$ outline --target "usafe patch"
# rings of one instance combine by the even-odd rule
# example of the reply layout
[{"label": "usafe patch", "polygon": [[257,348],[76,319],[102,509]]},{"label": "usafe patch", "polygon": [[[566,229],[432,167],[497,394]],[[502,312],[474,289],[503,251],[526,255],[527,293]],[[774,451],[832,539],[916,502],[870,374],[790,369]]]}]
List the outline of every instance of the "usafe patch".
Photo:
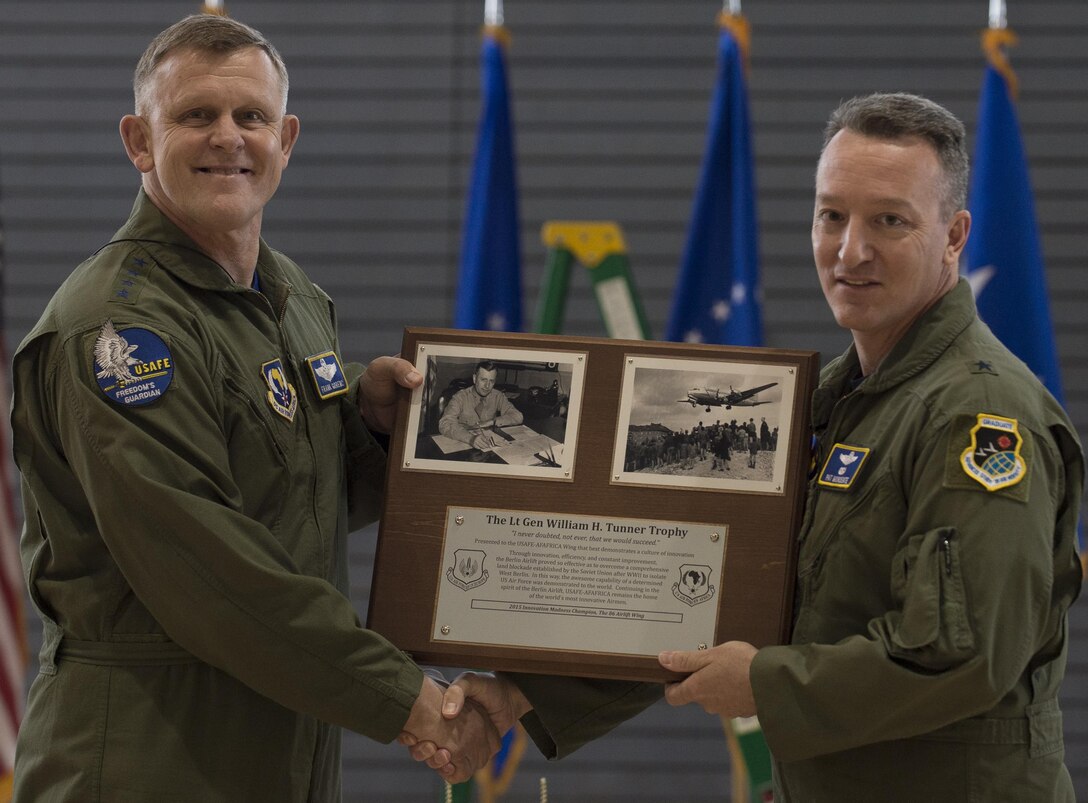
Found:
[{"label": "usafe patch", "polygon": [[153,264],[150,260],[140,256],[128,256],[119,268],[109,294],[109,301],[113,303],[136,304]]},{"label": "usafe patch", "polygon": [[865,447],[836,443],[832,449],[820,472],[817,482],[820,486],[843,490],[851,489],[868,458],[871,450]]},{"label": "usafe patch", "polygon": [[341,365],[334,351],[329,351],[306,358],[306,363],[314,382],[318,396],[322,399],[326,399],[348,393],[348,384]]},{"label": "usafe patch", "polygon": [[267,400],[274,411],[289,421],[292,421],[297,409],[298,400],[295,388],[287,379],[281,360],[275,359],[263,364],[261,368],[262,374],[269,388]]},{"label": "usafe patch", "polygon": [[1017,420],[980,412],[973,427],[969,430],[967,446],[958,455],[958,465],[966,475],[987,490],[993,492],[1012,487],[1021,482],[1027,474],[1028,465],[1023,453],[1024,439],[1020,432]]},{"label": "usafe patch", "polygon": [[105,395],[113,401],[124,406],[142,406],[155,401],[165,393],[172,381],[175,367],[173,358],[165,342],[155,333],[141,327],[131,327],[118,331],[111,320],[107,320],[100,329],[93,348],[94,368],[99,386]]}]

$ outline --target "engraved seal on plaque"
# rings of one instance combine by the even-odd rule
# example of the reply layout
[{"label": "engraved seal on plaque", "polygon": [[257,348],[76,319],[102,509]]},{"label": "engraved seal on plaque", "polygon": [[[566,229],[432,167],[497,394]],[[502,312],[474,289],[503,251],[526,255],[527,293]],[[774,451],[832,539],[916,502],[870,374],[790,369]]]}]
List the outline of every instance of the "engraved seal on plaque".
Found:
[{"label": "engraved seal on plaque", "polygon": [[703,565],[682,564],[679,568],[680,580],[672,585],[672,593],[679,600],[690,606],[700,604],[709,600],[714,597],[716,589],[709,583],[711,571],[711,566]]},{"label": "engraved seal on plaque", "polygon": [[456,549],[454,553],[454,565],[447,568],[446,576],[448,581],[465,591],[471,590],[484,584],[488,579],[488,571],[484,568],[485,552],[481,550],[469,549]]}]

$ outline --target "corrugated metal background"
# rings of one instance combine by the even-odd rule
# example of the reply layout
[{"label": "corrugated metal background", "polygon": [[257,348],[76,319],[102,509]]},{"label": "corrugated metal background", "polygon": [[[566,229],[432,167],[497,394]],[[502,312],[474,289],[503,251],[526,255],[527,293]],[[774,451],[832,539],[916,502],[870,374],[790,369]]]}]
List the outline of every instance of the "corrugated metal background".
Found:
[{"label": "corrugated metal background", "polygon": [[[278,197],[267,211],[265,233],[271,243],[294,257],[338,302],[345,354],[357,360],[398,349],[403,325],[449,325],[464,194],[478,111],[477,56],[482,0],[235,1],[228,11],[271,36],[292,69],[291,110],[302,117],[302,136]],[[663,331],[703,147],[717,40],[714,0],[506,0],[506,20],[513,35],[509,66],[519,154],[527,310],[534,308],[545,261],[538,227],[552,218],[616,219],[624,226],[639,287],[655,333]],[[767,344],[837,353],[848,342],[826,311],[812,267],[808,233],[813,169],[824,116],[843,97],[875,90],[914,90],[947,105],[973,129],[983,66],[977,33],[987,23],[987,0],[749,0],[743,7],[754,28],[750,88],[761,227]],[[7,339],[17,344],[62,278],[116,229],[130,207],[138,180],[115,134],[117,121],[131,106],[129,83],[134,62],[152,35],[200,3],[124,0],[34,3],[0,0],[0,214],[7,238]],[[1009,20],[1022,42],[1011,54],[1023,87],[1019,110],[1034,181],[1067,403],[1083,437],[1088,433],[1088,331],[1084,220],[1088,215],[1088,54],[1088,5],[1081,0],[1010,0]],[[546,773],[553,801],[724,800],[730,790],[725,748],[718,721],[695,709],[672,710],[662,704],[560,764],[545,766],[531,748],[509,800],[534,800],[538,776]],[[350,737],[345,752],[346,800],[438,801],[441,786],[394,749]],[[1082,600],[1073,613],[1070,670],[1063,696],[1068,761],[1080,796],[1088,799],[1088,609]],[[604,334],[584,275],[576,274],[566,327],[573,334]],[[353,595],[363,610],[368,594],[374,532],[355,537]]]}]

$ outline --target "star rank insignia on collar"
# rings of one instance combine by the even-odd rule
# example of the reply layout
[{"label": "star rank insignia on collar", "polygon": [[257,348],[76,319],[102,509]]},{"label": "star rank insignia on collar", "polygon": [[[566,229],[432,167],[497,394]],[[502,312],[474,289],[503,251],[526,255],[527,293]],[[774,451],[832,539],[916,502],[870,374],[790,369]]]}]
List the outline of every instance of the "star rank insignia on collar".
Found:
[{"label": "star rank insignia on collar", "polygon": [[985,374],[993,376],[999,376],[998,372],[994,369],[991,362],[980,359],[967,362],[968,370],[973,374]]}]

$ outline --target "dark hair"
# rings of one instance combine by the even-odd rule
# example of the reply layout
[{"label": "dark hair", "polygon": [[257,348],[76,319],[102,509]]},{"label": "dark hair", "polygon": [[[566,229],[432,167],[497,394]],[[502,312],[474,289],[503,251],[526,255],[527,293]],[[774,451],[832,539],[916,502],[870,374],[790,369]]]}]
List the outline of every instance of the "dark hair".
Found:
[{"label": "dark hair", "polygon": [[285,64],[278,51],[264,35],[249,26],[228,17],[209,14],[193,14],[175,23],[157,35],[148,46],[138,62],[134,75],[133,84],[136,114],[144,113],[152,76],[163,60],[174,51],[189,48],[225,55],[250,47],[257,47],[264,51],[271,61],[280,79],[282,99],[285,107],[288,90],[288,76]]},{"label": "dark hair", "polygon": [[497,371],[497,368],[495,364],[492,360],[484,360],[477,363],[472,374],[477,374],[480,370],[489,371]]},{"label": "dark hair", "polygon": [[944,175],[944,187],[941,209],[942,214],[947,220],[958,210],[965,208],[969,173],[969,159],[965,142],[965,128],[961,121],[945,108],[927,98],[907,93],[876,93],[844,101],[831,115],[825,127],[821,155],[833,137],[842,130],[846,129],[868,137],[890,140],[912,137],[922,138],[934,148]]}]

